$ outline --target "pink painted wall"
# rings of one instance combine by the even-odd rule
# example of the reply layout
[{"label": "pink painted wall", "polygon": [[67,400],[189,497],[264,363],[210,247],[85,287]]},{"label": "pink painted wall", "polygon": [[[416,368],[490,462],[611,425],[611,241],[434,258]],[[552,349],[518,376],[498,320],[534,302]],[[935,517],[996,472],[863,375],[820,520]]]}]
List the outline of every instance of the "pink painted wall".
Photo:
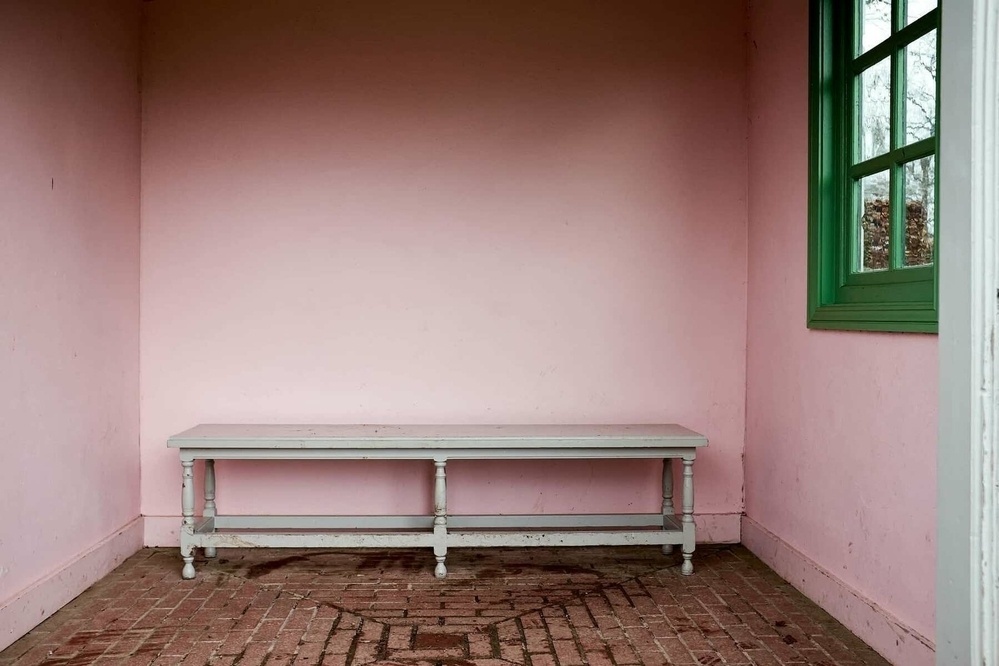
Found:
[{"label": "pink painted wall", "polygon": [[128,0],[25,2],[4,2],[0,24],[0,218],[0,422],[4,427],[0,452],[0,609],[22,590],[59,569],[139,516],[138,393],[138,346],[139,172],[140,113],[138,88],[139,6]]},{"label": "pink painted wall", "polygon": [[[149,543],[176,544],[179,466],[165,438],[198,422],[680,422],[708,434],[712,446],[698,462],[698,512],[736,517],[742,511],[747,213],[744,5],[726,1],[685,4],[681,13],[664,3],[264,2],[177,0],[145,4],[142,187],[142,505]],[[271,512],[372,512],[428,510],[429,469],[417,463],[230,464],[219,464],[221,510]],[[657,510],[658,464],[639,461],[616,464],[454,463],[450,471],[450,508],[456,512]]]},{"label": "pink painted wall", "polygon": [[806,284],[808,131],[807,122],[808,3],[753,0],[750,23],[750,176],[748,378],[746,450],[746,515],[928,639],[934,636],[935,471],[937,388],[937,336],[809,331],[805,326]]}]

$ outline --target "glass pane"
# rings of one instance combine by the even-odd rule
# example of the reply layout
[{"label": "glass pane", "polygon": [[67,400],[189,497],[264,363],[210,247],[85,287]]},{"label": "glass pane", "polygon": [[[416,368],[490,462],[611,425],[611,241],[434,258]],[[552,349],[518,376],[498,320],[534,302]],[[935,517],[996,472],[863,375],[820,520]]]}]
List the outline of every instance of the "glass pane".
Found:
[{"label": "glass pane", "polygon": [[933,9],[937,7],[937,0],[908,0],[906,12],[906,26],[924,15]]},{"label": "glass pane", "polygon": [[891,93],[890,84],[890,59],[885,59],[859,74],[859,93],[860,102],[858,111],[859,115],[858,122],[861,141],[860,152],[860,159],[864,160],[884,153],[889,150]]},{"label": "glass pane", "polygon": [[865,52],[886,39],[891,35],[891,13],[892,5],[891,0],[859,0],[861,9],[861,23],[860,28],[862,48],[860,52]]},{"label": "glass pane", "polygon": [[903,170],[905,198],[905,233],[904,266],[917,266],[931,264],[933,259],[935,206],[935,156],[928,157],[905,164]]},{"label": "glass pane", "polygon": [[859,232],[860,240],[859,244],[860,255],[858,263],[860,271],[883,270],[889,268],[890,226],[889,172],[885,171],[858,180],[860,209]]},{"label": "glass pane", "polygon": [[906,142],[910,143],[935,135],[936,109],[936,88],[937,66],[936,31],[933,31],[909,44],[905,49],[906,65]]}]

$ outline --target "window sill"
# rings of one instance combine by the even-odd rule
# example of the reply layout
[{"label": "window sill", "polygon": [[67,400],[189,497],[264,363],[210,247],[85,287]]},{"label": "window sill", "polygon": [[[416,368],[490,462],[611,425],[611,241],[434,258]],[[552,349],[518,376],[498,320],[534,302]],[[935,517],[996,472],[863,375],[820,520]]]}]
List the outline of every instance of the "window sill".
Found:
[{"label": "window sill", "polygon": [[936,306],[930,302],[909,302],[904,303],[854,304],[835,304],[819,306],[813,309],[809,314],[807,325],[809,329],[918,333],[937,333],[938,327]]}]

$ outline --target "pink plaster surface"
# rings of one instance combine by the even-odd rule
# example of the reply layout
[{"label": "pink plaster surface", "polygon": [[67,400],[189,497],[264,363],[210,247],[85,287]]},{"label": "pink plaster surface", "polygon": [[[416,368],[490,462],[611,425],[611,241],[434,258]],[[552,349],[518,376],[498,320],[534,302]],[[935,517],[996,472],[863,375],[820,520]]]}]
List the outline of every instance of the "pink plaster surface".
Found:
[{"label": "pink plaster surface", "polygon": [[139,109],[138,83],[139,7],[126,0],[67,1],[4,3],[0,23],[0,145],[0,422],[4,427],[0,451],[0,609],[19,593],[102,542],[139,515],[138,395]]},{"label": "pink plaster surface", "polygon": [[[560,423],[678,422],[708,435],[712,445],[698,460],[698,513],[741,513],[744,428],[747,206],[744,5],[725,1],[685,4],[681,13],[664,3],[266,2],[178,0],[145,4],[142,183],[142,512],[152,516],[177,516],[179,465],[165,438],[200,422]],[[429,509],[429,468],[416,463],[219,463],[219,508],[224,512],[420,512]],[[456,463],[448,470],[451,512],[657,510],[659,464],[640,461],[615,463]]]},{"label": "pink plaster surface", "polygon": [[747,427],[746,436],[746,512],[749,517],[848,585],[930,640],[934,634],[936,413],[938,384],[936,336],[808,331],[805,325],[806,290],[808,129],[807,124],[808,3],[769,1],[752,2],[750,38],[750,197]]}]

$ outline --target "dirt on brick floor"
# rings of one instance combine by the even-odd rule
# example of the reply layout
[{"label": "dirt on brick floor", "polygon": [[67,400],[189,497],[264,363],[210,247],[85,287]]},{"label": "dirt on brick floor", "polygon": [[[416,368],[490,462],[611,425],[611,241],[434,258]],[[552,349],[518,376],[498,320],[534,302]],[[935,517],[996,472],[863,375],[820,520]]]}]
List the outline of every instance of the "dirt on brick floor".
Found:
[{"label": "dirt on brick floor", "polygon": [[434,557],[426,550],[369,551],[347,550],[220,550],[218,559],[198,560],[195,580],[181,580],[179,553],[173,549],[143,549],[0,655],[0,666],[119,664],[142,666],[166,664],[241,666],[293,664],[398,664],[568,666],[691,664],[808,664],[834,666],[889,663],[774,573],[741,546],[699,546],[694,576],[680,576],[678,555],[664,556],[658,548],[464,549],[449,552],[447,579],[433,578]]}]

